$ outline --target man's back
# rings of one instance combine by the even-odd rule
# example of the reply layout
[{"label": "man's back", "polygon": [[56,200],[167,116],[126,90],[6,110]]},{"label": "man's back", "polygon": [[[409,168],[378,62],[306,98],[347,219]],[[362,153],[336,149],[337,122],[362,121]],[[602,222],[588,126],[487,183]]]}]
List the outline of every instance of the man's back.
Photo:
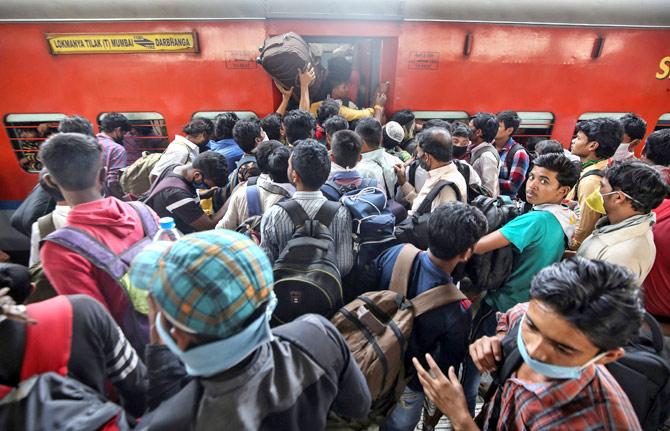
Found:
[{"label": "man's back", "polygon": [[383,148],[380,148],[369,152],[362,154],[362,160],[357,164],[356,168],[359,174],[363,177],[376,179],[379,183],[383,185],[389,197],[394,196],[397,179],[394,169],[394,165],[402,163],[400,159],[387,153]]},{"label": "man's back", "polygon": [[[328,413],[331,409],[341,416],[359,418],[368,415],[371,399],[365,380],[342,338],[330,322],[321,316],[305,315],[290,323],[274,329],[275,339],[261,346],[238,366],[213,377],[199,380],[203,387],[202,395],[196,402],[197,417],[193,419],[197,430],[217,429],[223,424],[234,430],[281,430],[324,429]],[[150,429],[168,429],[171,421],[165,417],[178,417],[183,421],[185,413],[178,395],[166,402],[153,413],[148,424]],[[163,375],[157,373],[152,376],[151,387],[163,387],[161,378],[174,379],[178,373],[168,375],[168,371],[183,370],[176,358],[164,349],[149,350],[150,354],[162,355]]]},{"label": "man's back", "polygon": [[175,164],[185,164],[193,161],[198,156],[200,152],[198,147],[183,136],[175,135],[175,139],[169,144],[152,170],[150,174],[153,177],[159,177],[164,170],[168,167]]},{"label": "man's back", "polygon": [[[174,218],[177,229],[181,232],[186,234],[194,231],[190,224],[202,216],[204,212],[200,206],[200,200],[195,188],[182,176],[173,172],[170,172],[160,178],[150,191],[150,197],[144,202],[149,206],[157,213],[159,217],[170,217]],[[173,169],[172,165],[166,169]]]},{"label": "man's back", "polygon": [[[256,185],[256,191],[251,193],[255,195],[254,200],[257,196],[260,213],[255,215],[261,215],[276,203],[291,196],[295,189],[290,184],[286,183],[281,184],[271,181],[267,175],[261,175],[258,179]],[[248,189],[250,186],[248,181],[235,189],[232,195],[225,215],[217,225],[217,228],[222,228],[235,230],[249,215],[249,203],[248,199],[250,193]]]},{"label": "man's back", "polygon": [[[98,300],[108,309],[116,321],[121,324],[129,302],[127,295],[115,280],[103,270],[95,266],[89,261],[75,252],[58,244],[46,241],[40,252],[44,270],[54,289],[60,294],[86,294]],[[130,205],[113,198],[105,198],[74,206],[68,215],[67,225],[82,230],[106,246],[114,253],[119,254],[144,237],[144,233],[140,217]]]}]

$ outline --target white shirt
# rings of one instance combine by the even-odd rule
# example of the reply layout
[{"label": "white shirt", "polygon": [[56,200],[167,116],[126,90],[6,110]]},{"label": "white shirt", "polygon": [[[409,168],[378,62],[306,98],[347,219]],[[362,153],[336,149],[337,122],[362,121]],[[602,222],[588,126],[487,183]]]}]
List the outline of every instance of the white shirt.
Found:
[{"label": "white shirt", "polygon": [[[454,183],[459,189],[461,196],[461,201],[467,203],[467,188],[464,177],[457,171],[459,170],[453,162],[445,166],[428,171],[425,184],[417,194],[413,186],[408,182],[402,185],[402,189],[406,199],[413,204],[409,213],[412,214],[417,211],[422,202],[434,187],[440,180],[445,180]],[[433,201],[431,205],[431,211],[441,205],[448,202],[456,201],[456,194],[452,188],[448,186],[443,188]]]},{"label": "white shirt", "polygon": [[383,147],[378,149],[362,154],[362,160],[356,165],[356,169],[361,176],[367,178],[372,178],[377,180],[379,184],[383,184],[387,192],[387,196],[391,197],[394,196],[397,179],[394,168],[395,164],[402,164],[402,161],[397,157],[387,153]]},{"label": "white shirt", "polygon": [[[40,262],[39,244],[42,239],[42,237],[37,220],[33,223],[31,231],[31,247],[29,261],[29,266],[33,266],[35,264]],[[56,229],[60,229],[66,225],[67,216],[71,208],[67,205],[57,205],[52,213],[53,223]]]},{"label": "white shirt", "polygon": [[169,165],[179,164],[181,165],[192,162],[199,154],[199,147],[184,137],[175,134],[175,139],[169,144],[152,170],[149,176],[154,176],[158,177]]}]

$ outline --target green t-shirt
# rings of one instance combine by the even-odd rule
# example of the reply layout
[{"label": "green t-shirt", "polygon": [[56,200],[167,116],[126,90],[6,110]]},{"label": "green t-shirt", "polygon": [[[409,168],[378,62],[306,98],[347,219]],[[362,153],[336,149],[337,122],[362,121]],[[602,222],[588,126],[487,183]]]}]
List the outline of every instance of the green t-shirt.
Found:
[{"label": "green t-shirt", "polygon": [[512,273],[508,279],[501,288],[486,295],[485,301],[499,311],[504,312],[519,303],[526,302],[530,299],[529,290],[532,278],[542,269],[560,260],[565,250],[565,235],[559,222],[550,212],[538,210],[529,212],[514,219],[501,228],[500,232],[512,245],[515,252]]}]

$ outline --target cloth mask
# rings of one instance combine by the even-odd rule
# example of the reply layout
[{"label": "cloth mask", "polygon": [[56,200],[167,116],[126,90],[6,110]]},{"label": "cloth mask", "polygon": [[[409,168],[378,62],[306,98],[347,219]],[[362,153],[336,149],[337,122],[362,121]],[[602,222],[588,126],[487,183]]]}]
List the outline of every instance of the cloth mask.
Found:
[{"label": "cloth mask", "polygon": [[179,348],[174,340],[163,326],[160,319],[161,312],[157,313],[155,325],[160,337],[168,349],[184,363],[187,373],[192,376],[210,377],[233,367],[262,345],[274,339],[270,328],[269,321],[277,303],[277,297],[272,293],[265,312],[250,324],[237,334],[228,338],[206,344],[183,351]]},{"label": "cloth mask", "polygon": [[467,147],[453,146],[453,155],[455,158],[459,158],[463,157],[466,153],[467,151]]},{"label": "cloth mask", "polygon": [[531,367],[536,372],[546,377],[554,379],[575,379],[579,378],[583,370],[606,355],[607,352],[602,352],[581,366],[576,366],[572,367],[549,364],[533,359],[528,352],[521,334],[525,318],[525,315],[521,321],[517,334],[517,346],[522,357],[525,363]]},{"label": "cloth mask", "polygon": [[[586,197],[586,205],[594,211],[600,214],[607,214],[604,205],[604,196],[600,192],[600,188],[595,189],[590,195]],[[607,195],[614,193],[615,192],[611,192],[606,194]]]}]

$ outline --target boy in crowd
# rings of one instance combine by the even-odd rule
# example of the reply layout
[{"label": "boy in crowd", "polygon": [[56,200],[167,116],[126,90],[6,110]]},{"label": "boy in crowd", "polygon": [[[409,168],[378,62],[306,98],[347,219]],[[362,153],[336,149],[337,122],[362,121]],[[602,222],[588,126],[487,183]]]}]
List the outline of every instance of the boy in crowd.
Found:
[{"label": "boy in crowd", "polygon": [[[176,166],[153,185],[145,202],[161,217],[173,217],[177,228],[182,233],[213,229],[225,214],[225,206],[212,215],[207,215],[200,205],[200,198],[207,198],[219,187],[226,186],[227,170],[226,158],[218,152],[208,151],[196,157],[192,164]],[[199,193],[198,188],[203,185],[210,190],[204,193]]]},{"label": "boy in crowd", "polygon": [[[475,244],[486,232],[487,220],[479,210],[460,202],[449,202],[432,211],[429,223],[429,249],[420,253],[414,260],[407,288],[407,295],[410,299],[440,285],[454,283],[451,274],[456,266],[467,262],[472,255]],[[445,305],[422,315],[415,320],[405,359],[405,370],[413,370],[409,362],[413,356],[422,358],[429,353],[435,356],[441,367],[445,369],[451,366],[458,367],[465,357],[470,327],[469,301],[460,301]],[[382,430],[414,430],[420,418],[424,398],[422,389],[415,375],[411,373],[408,377],[412,377],[402,396],[387,418]],[[378,290],[389,289],[393,269],[404,245],[397,245],[382,253],[375,263],[375,268],[379,279]]]},{"label": "boy in crowd", "polygon": [[402,163],[399,158],[387,153],[382,145],[382,127],[379,121],[373,118],[366,118],[359,121],[354,131],[363,139],[362,155],[362,159],[358,164],[357,169],[361,176],[376,179],[378,183],[383,185],[388,198],[392,198],[395,194],[395,189],[397,181],[396,175],[394,171],[394,167]]},{"label": "boy in crowd", "polygon": [[156,410],[141,419],[148,429],[218,429],[223,424],[232,429],[276,430],[325,429],[326,419],[330,410],[344,417],[361,418],[368,414],[371,401],[366,382],[342,337],[327,319],[316,315],[306,315],[272,330],[269,324],[277,300],[271,288],[273,281],[272,267],[263,251],[245,236],[228,229],[188,235],[175,242],[157,242],[144,249],[134,261],[130,273],[133,284],[149,291],[153,311],[151,341],[147,349],[147,363],[152,371],[150,375],[148,402],[151,408],[163,401]]},{"label": "boy in crowd", "polygon": [[468,148],[471,143],[472,131],[466,124],[457,121],[452,124],[451,133],[452,134],[453,150],[454,159],[463,160],[468,160]]},{"label": "boy in crowd", "polygon": [[[329,175],[331,165],[327,149],[312,138],[302,141],[297,141],[289,160],[288,175],[289,182],[297,189],[292,198],[301,205],[309,217],[315,217],[322,205],[327,201],[320,189],[326,181]],[[272,264],[291,238],[296,227],[286,211],[276,204],[263,215],[261,226],[261,247],[267,254]],[[350,214],[346,207],[341,206],[336,213],[330,226],[330,230],[335,244],[337,265],[342,277],[347,276],[353,265],[352,242],[352,222]]]},{"label": "boy in crowd", "polygon": [[123,114],[112,112],[105,115],[100,125],[101,131],[96,136],[102,148],[102,155],[103,165],[106,170],[107,175],[103,184],[103,194],[107,196],[122,197],[123,193],[120,183],[121,169],[125,168],[127,164],[127,152],[123,145],[124,137],[126,133],[130,131],[130,124],[127,118]]},{"label": "boy in crowd", "polygon": [[579,219],[574,238],[570,245],[570,250],[577,250],[586,237],[590,235],[601,215],[587,206],[585,199],[600,188],[600,183],[608,164],[608,159],[613,156],[616,150],[622,141],[623,135],[623,127],[619,121],[608,118],[597,118],[595,119],[582,121],[577,124],[577,133],[572,142],[571,152],[575,155],[580,157],[582,169],[579,182],[567,197],[568,200],[576,201],[578,208],[577,212]]},{"label": "boy in crowd", "polygon": [[595,229],[590,236],[586,238],[577,251],[578,255],[591,259],[608,261],[625,267],[638,277],[638,282],[642,283],[651,269],[655,259],[656,253],[652,231],[656,218],[652,211],[661,204],[667,193],[668,189],[658,171],[652,167],[639,161],[618,162],[608,169],[605,176],[601,181],[601,187],[586,199],[586,204],[595,212],[604,215],[596,224]]},{"label": "boy in crowd", "polygon": [[235,141],[243,151],[243,155],[236,163],[235,169],[229,173],[229,187],[232,192],[236,186],[252,177],[259,176],[260,172],[255,154],[255,149],[263,141],[262,130],[258,122],[250,120],[239,120],[233,128],[233,137]]},{"label": "boy in crowd", "polygon": [[482,186],[488,190],[494,198],[500,194],[500,183],[499,181],[501,160],[497,150],[492,143],[498,131],[499,126],[498,122],[493,114],[479,112],[470,121],[469,125],[472,135],[470,148],[468,150],[470,154],[470,163],[482,180]]},{"label": "boy in crowd", "polygon": [[621,161],[635,158],[635,151],[637,147],[642,141],[646,132],[647,123],[640,117],[633,113],[627,113],[619,119],[624,131],[623,140],[612,157],[612,161]]},{"label": "boy in crowd", "polygon": [[315,126],[313,117],[307,111],[299,110],[291,110],[284,116],[282,124],[288,145],[293,145],[296,141],[308,139],[313,137],[314,129]]},{"label": "boy in crowd", "polygon": [[349,130],[349,123],[342,117],[335,115],[324,122],[323,126],[326,134],[326,147],[331,150],[332,146],[332,141],[333,135],[337,132],[341,130]]},{"label": "boy in crowd", "polygon": [[513,111],[502,111],[496,115],[499,126],[497,133],[494,140],[494,144],[498,152],[501,163],[499,178],[500,194],[514,198],[526,177],[530,161],[529,156],[523,146],[515,141],[511,136],[518,130],[521,120],[517,113]]},{"label": "boy in crowd", "polygon": [[[257,199],[259,213],[254,215],[261,215],[274,204],[282,199],[290,197],[295,191],[294,187],[290,184],[287,177],[288,160],[291,150],[278,141],[271,140],[260,143],[255,152],[257,161],[261,174],[255,181],[248,181],[237,187],[230,198],[227,211],[216,227],[235,230],[241,223],[249,217],[249,198],[252,193],[252,199]],[[274,166],[269,163],[272,156],[276,156]],[[256,187],[255,191],[248,188]]]},{"label": "boy in crowd", "polygon": [[[519,351],[511,376],[501,383],[491,400],[483,407],[484,429],[526,429],[533,430],[562,429],[640,430],[641,428],[633,408],[620,386],[603,365],[617,360],[625,355],[623,347],[638,332],[643,314],[640,287],[635,283],[635,277],[623,268],[603,261],[591,261],[580,257],[557,263],[540,271],[531,284],[530,302],[518,305],[501,316],[494,337],[482,337],[469,347],[471,357],[481,372],[489,372],[500,368],[503,361],[511,360],[512,351]],[[479,429],[470,415],[454,368],[449,368],[445,376],[435,362],[429,358],[430,373],[416,359],[414,361],[421,382],[429,398],[447,415],[456,430],[476,430]],[[509,346],[505,351],[510,359],[503,356],[504,346]]]},{"label": "boy in crowd", "polygon": [[215,125],[214,132],[214,137],[216,141],[210,139],[208,146],[210,150],[218,152],[223,155],[226,159],[228,167],[228,172],[232,172],[236,166],[236,162],[243,156],[244,152],[236,142],[233,137],[233,129],[235,125],[239,120],[238,116],[233,112],[224,112],[217,115],[214,121]]},{"label": "boy in crowd", "polygon": [[214,126],[211,120],[205,118],[195,117],[183,128],[183,132],[186,136],[175,135],[175,138],[167,147],[156,164],[151,170],[150,177],[152,183],[160,176],[166,168],[177,164],[181,165],[190,163],[202,152],[207,150],[207,145],[214,130]]}]

